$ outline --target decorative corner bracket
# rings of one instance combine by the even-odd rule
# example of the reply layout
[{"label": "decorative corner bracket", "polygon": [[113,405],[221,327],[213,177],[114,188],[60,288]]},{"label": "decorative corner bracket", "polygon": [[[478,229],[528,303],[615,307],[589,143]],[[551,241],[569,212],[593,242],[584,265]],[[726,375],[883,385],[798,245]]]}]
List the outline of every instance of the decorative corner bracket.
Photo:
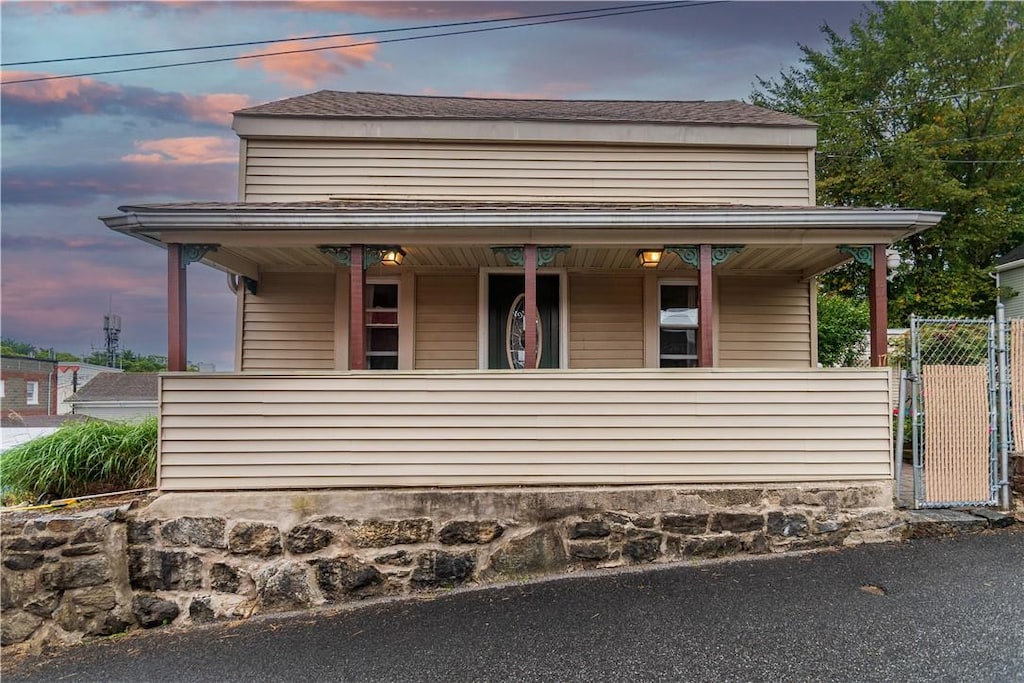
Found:
[{"label": "decorative corner bracket", "polygon": [[850,256],[857,262],[869,267],[873,267],[873,250],[871,246],[851,245],[839,245],[837,248],[840,253]]},{"label": "decorative corner bracket", "polygon": [[712,266],[717,266],[723,263],[733,255],[741,253],[745,247],[744,245],[714,245],[712,248]]},{"label": "decorative corner bracket", "polygon": [[348,267],[351,262],[351,252],[348,246],[325,245],[321,245],[317,247],[320,252],[334,260],[337,265]]},{"label": "decorative corner bracket", "polygon": [[543,267],[552,264],[558,254],[568,252],[571,247],[563,245],[557,245],[553,246],[538,246],[537,251],[537,267]]},{"label": "decorative corner bracket", "polygon": [[[699,246],[695,245],[681,245],[677,246],[666,246],[665,250],[676,255],[687,265],[699,269]],[[730,257],[741,252],[745,249],[745,245],[712,245],[711,252],[712,267],[720,265],[727,261]]]},{"label": "decorative corner bracket", "polygon": [[[523,267],[525,264],[524,247],[520,246],[492,246],[491,249],[495,254],[503,256],[508,264],[512,266]],[[537,246],[537,266],[542,267],[547,266],[553,263],[558,254],[568,252],[571,247],[564,245],[553,245],[549,246]]]},{"label": "decorative corner bracket", "polygon": [[491,249],[497,255],[503,256],[509,265],[523,267],[525,263],[524,256],[524,248],[521,246],[492,246]]},{"label": "decorative corner bracket", "polygon": [[200,261],[210,252],[218,250],[219,245],[215,244],[182,244],[181,269],[192,263]]},{"label": "decorative corner bracket", "polygon": [[699,269],[699,248],[695,246],[690,246],[678,245],[676,246],[668,245],[664,248],[666,252],[674,254],[685,264]]}]

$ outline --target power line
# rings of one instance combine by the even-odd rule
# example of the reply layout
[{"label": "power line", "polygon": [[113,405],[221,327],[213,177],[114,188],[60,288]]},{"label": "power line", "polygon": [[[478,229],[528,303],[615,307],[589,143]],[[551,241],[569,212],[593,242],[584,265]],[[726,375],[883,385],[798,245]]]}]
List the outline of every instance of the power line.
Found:
[{"label": "power line", "polygon": [[885,112],[919,104],[956,99],[966,96],[1006,90],[1015,88],[1024,87],[1024,82],[1014,83],[969,91],[948,95],[922,98],[906,103],[891,105],[859,108],[818,113],[808,113],[800,115],[810,118],[817,118],[841,114],[851,114],[869,112]]},{"label": "power line", "polygon": [[625,9],[636,9],[666,5],[678,5],[678,0],[656,2],[550,13],[493,19],[487,19],[378,30],[327,34],[290,38],[274,39],[174,48],[83,56],[0,63],[0,67],[22,66],[77,61],[151,55],[260,45],[358,36],[387,34],[403,32],[515,21],[592,13]]},{"label": "power line", "polygon": [[510,29],[561,23],[591,19],[701,6],[719,4],[726,0],[713,0],[704,2],[691,2],[652,7],[561,18],[499,26],[488,27],[390,39],[274,52],[230,57],[205,59],[167,64],[125,68],[82,73],[39,77],[6,81],[2,82],[0,86],[27,83],[152,70],[176,67],[266,58],[270,57],[338,49],[349,49],[362,46],[405,42],[424,39],[489,32]]}]

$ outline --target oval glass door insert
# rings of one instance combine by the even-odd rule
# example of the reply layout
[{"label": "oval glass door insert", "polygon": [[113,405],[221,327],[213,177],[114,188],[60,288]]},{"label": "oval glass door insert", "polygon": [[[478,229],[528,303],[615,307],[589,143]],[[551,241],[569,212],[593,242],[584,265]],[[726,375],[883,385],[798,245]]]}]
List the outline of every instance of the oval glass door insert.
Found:
[{"label": "oval glass door insert", "polygon": [[[523,369],[525,365],[525,294],[520,294],[512,301],[507,318],[506,336],[506,353],[509,367],[515,369]],[[539,367],[540,360],[543,351],[542,344],[543,336],[541,318],[535,309],[536,327],[536,362],[535,367]]]}]

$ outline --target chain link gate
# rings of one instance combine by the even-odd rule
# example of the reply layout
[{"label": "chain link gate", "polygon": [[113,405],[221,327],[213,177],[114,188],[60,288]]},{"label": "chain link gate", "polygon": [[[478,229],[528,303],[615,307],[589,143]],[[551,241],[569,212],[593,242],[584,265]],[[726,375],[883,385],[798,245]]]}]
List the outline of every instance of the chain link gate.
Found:
[{"label": "chain link gate", "polygon": [[1006,325],[994,319],[912,318],[910,329],[910,409],[914,504],[917,508],[986,506],[999,504],[1000,489],[1000,453],[1006,449],[1008,411],[999,407],[1007,405],[1008,382],[1006,378]]}]

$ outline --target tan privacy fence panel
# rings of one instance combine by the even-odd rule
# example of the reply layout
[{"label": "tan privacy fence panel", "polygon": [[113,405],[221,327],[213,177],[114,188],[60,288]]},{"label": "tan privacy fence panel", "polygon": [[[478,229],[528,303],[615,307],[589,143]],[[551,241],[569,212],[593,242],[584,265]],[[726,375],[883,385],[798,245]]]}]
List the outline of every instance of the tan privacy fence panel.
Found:
[{"label": "tan privacy fence panel", "polygon": [[1013,445],[1015,453],[1024,453],[1024,319],[1017,319],[1010,322],[1010,342],[1009,346],[1010,358],[1011,416],[1013,427]]},{"label": "tan privacy fence panel", "polygon": [[176,374],[162,377],[160,483],[163,490],[395,486],[765,482],[883,480],[892,477],[887,373],[885,369],[760,371],[715,369],[682,370],[357,372],[340,374]]},{"label": "tan privacy fence panel", "polygon": [[970,502],[987,500],[991,497],[990,484],[990,453],[988,399],[988,367],[979,365],[923,365],[922,370],[923,391],[925,399],[924,422],[924,491],[926,503]]}]

